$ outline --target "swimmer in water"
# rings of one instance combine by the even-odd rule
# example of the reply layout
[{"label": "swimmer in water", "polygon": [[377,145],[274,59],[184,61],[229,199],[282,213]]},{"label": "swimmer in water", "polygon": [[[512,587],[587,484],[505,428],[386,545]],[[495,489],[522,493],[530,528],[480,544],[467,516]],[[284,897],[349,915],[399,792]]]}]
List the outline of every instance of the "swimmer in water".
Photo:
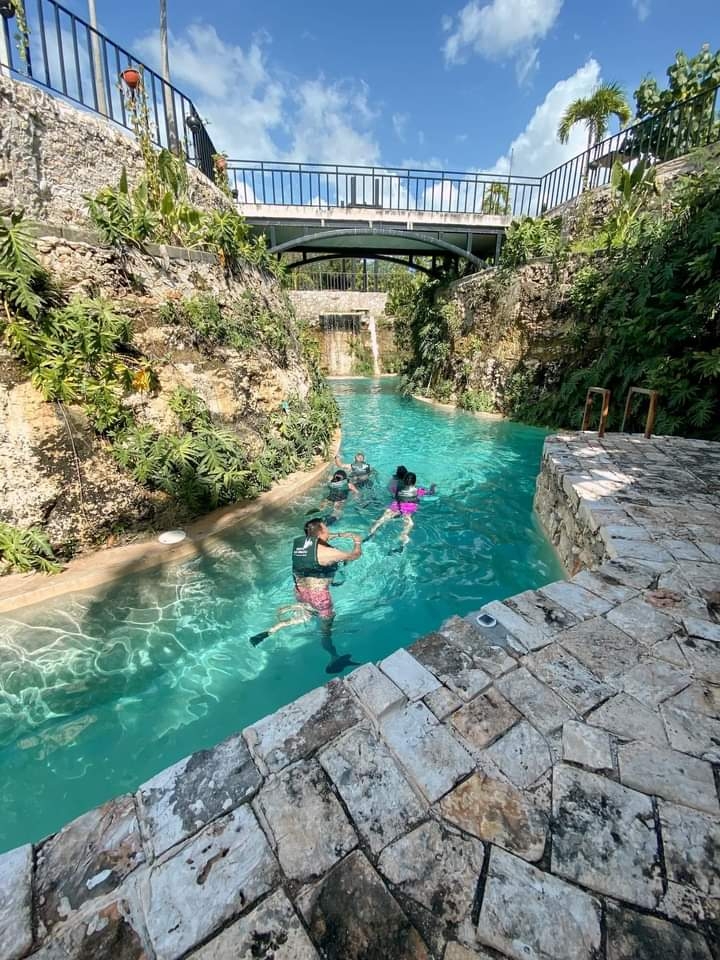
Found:
[{"label": "swimmer in water", "polygon": [[382,515],[371,528],[366,539],[370,539],[378,529],[390,520],[401,516],[403,520],[403,527],[400,536],[400,547],[392,552],[401,552],[409,541],[410,534],[414,523],[413,516],[417,511],[422,497],[435,494],[435,483],[428,489],[417,486],[417,476],[411,472],[406,472],[404,477],[397,485],[394,494],[394,499]]},{"label": "swimmer in water", "polygon": [[332,511],[326,518],[326,523],[331,524],[335,522],[341,517],[350,493],[357,495],[359,489],[350,480],[345,470],[339,469],[334,472],[328,486],[328,493],[320,508],[328,508]]},{"label": "swimmer in water", "polygon": [[408,472],[406,467],[400,464],[396,469],[395,474],[390,479],[388,485],[388,489],[391,494],[395,494],[399,486],[403,481]]},{"label": "swimmer in water", "polygon": [[359,488],[372,486],[372,478],[373,468],[367,463],[364,453],[360,451],[355,454],[352,463],[348,464],[341,463],[339,456],[335,456],[335,465],[349,473],[349,479]]},{"label": "swimmer in water", "polygon": [[[345,532],[332,535],[321,518],[316,517],[307,521],[304,526],[304,535],[294,539],[292,553],[292,569],[297,603],[280,609],[279,614],[284,615],[290,614],[289,618],[281,619],[268,629],[251,637],[250,642],[254,647],[279,630],[289,626],[305,622],[313,615],[317,615],[320,621],[322,646],[332,657],[326,669],[327,674],[339,673],[349,665],[357,665],[348,654],[339,656],[332,642],[332,631],[335,613],[330,590],[331,583],[340,563],[347,563],[356,560],[362,555],[361,538],[358,534]],[[330,546],[328,540],[340,538],[352,538],[354,548],[350,551],[343,551]]]}]

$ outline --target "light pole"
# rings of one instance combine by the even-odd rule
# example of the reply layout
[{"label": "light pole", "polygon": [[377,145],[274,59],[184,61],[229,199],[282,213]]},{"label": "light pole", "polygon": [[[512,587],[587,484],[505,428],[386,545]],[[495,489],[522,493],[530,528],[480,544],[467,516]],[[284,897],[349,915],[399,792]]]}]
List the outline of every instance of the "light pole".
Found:
[{"label": "light pole", "polygon": [[95,0],[88,0],[89,18],[91,28],[91,40],[93,69],[98,112],[106,116],[108,115],[108,107],[104,75],[101,42],[98,32]]},{"label": "light pole", "polygon": [[167,0],[160,0],[160,43],[161,69],[163,81],[164,104],[166,117],[166,124],[169,148],[173,153],[178,153],[179,142],[173,92],[170,85],[169,50],[168,43],[167,14]]}]

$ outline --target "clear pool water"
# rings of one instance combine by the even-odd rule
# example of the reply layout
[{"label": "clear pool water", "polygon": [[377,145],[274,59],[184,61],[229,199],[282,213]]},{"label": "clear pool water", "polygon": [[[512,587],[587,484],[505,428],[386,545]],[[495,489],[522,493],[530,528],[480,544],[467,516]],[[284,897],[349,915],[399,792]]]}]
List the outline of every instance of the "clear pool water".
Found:
[{"label": "clear pool water", "polygon": [[[0,624],[0,850],[43,837],[82,812],[137,785],[186,754],[215,743],[328,679],[316,622],[288,628],[254,649],[247,638],[272,623],[276,608],[293,600],[288,547],[307,515],[321,500],[322,487],[281,510],[234,532],[194,560],[119,580],[97,596],[74,594],[51,604],[5,616]],[[421,506],[408,549],[395,555],[399,523],[387,524],[367,546],[362,559],[344,569],[334,593],[337,612],[334,637],[337,649],[361,662],[379,659],[438,626],[448,615],[468,613],[484,603],[562,577],[562,569],[532,514],[532,497],[545,433],[535,428],[443,410],[398,396],[392,381],[350,380],[334,384],[342,412],[345,456],[361,448],[379,472],[380,482],[367,499],[348,506],[340,527],[367,530],[389,499],[384,486],[398,462],[415,470],[421,483],[437,482],[441,497]]]}]

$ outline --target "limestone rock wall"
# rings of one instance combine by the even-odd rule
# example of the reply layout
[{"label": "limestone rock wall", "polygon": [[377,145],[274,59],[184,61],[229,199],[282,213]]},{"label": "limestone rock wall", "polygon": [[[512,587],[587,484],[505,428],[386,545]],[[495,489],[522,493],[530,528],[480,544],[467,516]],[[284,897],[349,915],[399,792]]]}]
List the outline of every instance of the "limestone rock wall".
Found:
[{"label": "limestone rock wall", "polygon": [[[40,258],[69,294],[91,294],[112,300],[114,309],[131,317],[134,345],[153,360],[162,386],[157,396],[134,395],[136,419],[169,430],[176,422],[167,405],[167,397],[179,384],[196,390],[206,402],[216,421],[240,435],[252,455],[259,452],[267,438],[267,417],[289,396],[307,397],[311,374],[302,356],[291,306],[275,281],[249,266],[239,278],[228,281],[214,255],[158,248],[154,257],[131,251],[121,255],[117,250],[99,246],[81,233],[73,240],[48,232],[36,240]],[[46,403],[28,380],[27,371],[5,351],[0,358],[0,519],[17,525],[42,527],[57,550],[65,555],[150,527],[162,528],[185,519],[184,509],[164,495],[141,487],[116,465],[108,445],[96,436],[80,408]],[[260,346],[244,353],[220,345],[211,352],[200,348],[186,328],[162,322],[159,311],[166,301],[202,294],[213,294],[225,309],[240,308],[248,295],[289,327],[287,355],[280,357]]]},{"label": "limestone rock wall", "polygon": [[[88,222],[86,198],[108,184],[117,184],[124,165],[131,182],[143,171],[143,163],[139,148],[129,132],[53,97],[35,86],[0,76],[0,209],[24,209],[28,218],[59,223],[84,224]],[[229,203],[226,197],[197,170],[189,165],[191,201],[199,206],[221,208]]]},{"label": "limestone rock wall", "polygon": [[453,285],[449,294],[458,307],[462,321],[462,329],[454,344],[454,381],[457,394],[467,389],[482,390],[490,395],[502,413],[506,408],[506,398],[513,373],[521,366],[530,371],[539,366],[552,368],[553,360],[559,359],[562,348],[559,334],[571,320],[566,297],[574,275],[587,261],[587,257],[574,257],[561,266],[542,260],[533,261],[515,272],[509,280],[494,269],[477,274]]}]

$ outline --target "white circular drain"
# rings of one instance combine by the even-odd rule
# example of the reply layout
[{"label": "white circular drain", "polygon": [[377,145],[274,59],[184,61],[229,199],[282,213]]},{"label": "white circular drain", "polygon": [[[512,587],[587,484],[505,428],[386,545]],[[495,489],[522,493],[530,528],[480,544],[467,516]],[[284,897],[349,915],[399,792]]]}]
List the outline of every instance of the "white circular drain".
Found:
[{"label": "white circular drain", "polygon": [[185,531],[177,529],[178,530],[171,530],[161,533],[158,538],[159,542],[166,544],[175,544],[184,540],[187,535]]},{"label": "white circular drain", "polygon": [[497,624],[497,620],[489,614],[484,613],[476,616],[476,622],[480,625],[489,628],[494,628]]}]

